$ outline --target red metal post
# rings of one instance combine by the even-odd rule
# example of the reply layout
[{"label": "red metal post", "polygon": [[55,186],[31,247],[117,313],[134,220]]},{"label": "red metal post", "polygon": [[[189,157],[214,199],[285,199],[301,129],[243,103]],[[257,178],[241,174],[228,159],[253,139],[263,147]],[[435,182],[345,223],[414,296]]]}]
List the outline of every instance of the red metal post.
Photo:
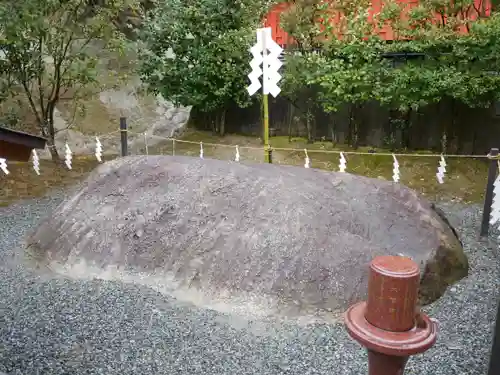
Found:
[{"label": "red metal post", "polygon": [[425,314],[421,314],[417,324],[416,314],[420,273],[418,265],[409,258],[397,256],[381,256],[376,258],[371,262],[368,288],[368,300],[351,306],[345,314],[345,322],[347,330],[351,337],[368,349],[369,375],[402,375],[409,356],[427,351],[435,342],[437,335],[437,326]]}]

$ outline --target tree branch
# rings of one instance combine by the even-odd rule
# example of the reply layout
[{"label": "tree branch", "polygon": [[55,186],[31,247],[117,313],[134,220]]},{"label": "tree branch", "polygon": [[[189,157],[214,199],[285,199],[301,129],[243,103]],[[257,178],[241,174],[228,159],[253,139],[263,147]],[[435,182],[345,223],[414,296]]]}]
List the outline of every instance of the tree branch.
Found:
[{"label": "tree branch", "polygon": [[38,41],[38,57],[37,55],[38,62],[38,68],[37,77],[39,96],[39,100],[40,108],[43,115],[45,112],[44,98],[45,98],[44,88],[43,81],[43,77],[42,77],[45,70],[43,64],[44,64],[43,59],[43,40],[42,36],[39,36]]}]

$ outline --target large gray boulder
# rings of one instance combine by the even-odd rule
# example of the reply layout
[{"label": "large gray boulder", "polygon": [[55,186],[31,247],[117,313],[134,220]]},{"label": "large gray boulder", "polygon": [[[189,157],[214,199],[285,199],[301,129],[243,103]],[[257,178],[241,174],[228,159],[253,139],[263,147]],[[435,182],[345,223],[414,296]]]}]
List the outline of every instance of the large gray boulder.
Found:
[{"label": "large gray boulder", "polygon": [[343,173],[268,164],[248,164],[190,157],[138,156],[114,160],[98,167],[76,192],[47,217],[27,240],[28,251],[38,263],[77,277],[119,278],[163,286],[179,298],[236,301],[240,307],[247,303],[255,308],[264,301],[273,308],[304,312],[318,311],[343,312],[350,304],[366,298],[367,265],[375,256],[401,254],[412,258],[422,266],[421,299],[424,304],[438,299],[448,286],[467,275],[468,263],[460,242],[450,226],[434,210],[431,204],[406,187],[390,182]]}]

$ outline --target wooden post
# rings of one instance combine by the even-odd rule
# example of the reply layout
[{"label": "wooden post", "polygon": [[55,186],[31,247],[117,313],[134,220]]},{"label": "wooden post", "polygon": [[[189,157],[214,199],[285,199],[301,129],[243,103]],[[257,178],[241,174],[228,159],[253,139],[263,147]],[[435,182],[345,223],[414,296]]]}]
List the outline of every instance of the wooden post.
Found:
[{"label": "wooden post", "polygon": [[128,155],[128,135],[126,118],[124,117],[120,117],[120,123],[121,143],[121,153],[122,157]]},{"label": "wooden post", "polygon": [[495,375],[500,374],[500,304],[499,302],[497,313],[494,333],[493,334],[493,341],[491,353],[490,360],[488,375]]},{"label": "wooden post", "polygon": [[483,213],[481,227],[480,236],[483,237],[488,236],[491,211],[491,207],[493,200],[493,196],[494,184],[498,168],[498,162],[499,148],[492,148],[488,155],[490,159],[486,189],[483,209]]},{"label": "wooden post", "polygon": [[[418,290],[420,279],[420,270],[419,265],[409,258],[396,256],[379,256],[371,262],[369,272],[367,301],[358,303],[350,307],[344,315],[344,321],[348,332],[350,336],[368,349],[368,375],[403,375],[409,356],[422,353],[434,345],[437,337],[437,328],[434,322],[426,315],[417,310],[418,302]],[[422,321],[417,324],[416,319],[417,313]]]},{"label": "wooden post", "polygon": [[268,65],[267,58],[268,52],[267,50],[265,33],[263,29],[262,32],[263,54],[263,89],[263,112],[264,144],[265,162],[272,163],[272,161],[269,155],[269,113],[268,94],[265,93],[264,89],[267,85],[265,81],[268,77],[267,76],[267,63]]},{"label": "wooden post", "polygon": [[263,121],[264,125],[264,136],[265,158],[265,162],[270,163],[272,163],[272,160],[270,156],[269,135],[269,116],[268,95],[266,94],[263,95],[264,117]]}]

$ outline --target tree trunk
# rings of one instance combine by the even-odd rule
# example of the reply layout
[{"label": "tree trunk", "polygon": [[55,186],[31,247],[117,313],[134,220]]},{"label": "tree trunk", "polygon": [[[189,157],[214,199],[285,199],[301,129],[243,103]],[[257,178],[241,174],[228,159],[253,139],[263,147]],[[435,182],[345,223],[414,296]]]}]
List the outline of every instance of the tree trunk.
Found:
[{"label": "tree trunk", "polygon": [[217,110],[216,109],[214,115],[212,131],[214,135],[218,134],[219,126],[219,111]]},{"label": "tree trunk", "polygon": [[45,126],[43,124],[39,124],[43,134],[48,138],[47,146],[48,146],[52,161],[57,164],[61,164],[62,162],[61,158],[55,145],[55,137],[54,118],[54,114],[55,106],[52,104],[48,104],[51,106],[47,112],[47,118],[43,119]]},{"label": "tree trunk", "polygon": [[219,129],[219,133],[222,138],[225,134],[225,126],[226,110],[224,107],[221,111],[220,116]]},{"label": "tree trunk", "polygon": [[48,148],[51,155],[51,158],[54,163],[59,164],[62,162],[60,156],[56,147],[55,148],[55,144],[54,139],[49,139],[47,143]]},{"label": "tree trunk", "polygon": [[447,134],[446,130],[444,130],[441,137],[441,153],[445,154],[447,150]]},{"label": "tree trunk", "polygon": [[313,112],[311,120],[312,130],[312,142],[314,143],[317,138],[317,128],[316,117],[314,113]]},{"label": "tree trunk", "polygon": [[403,137],[402,135],[403,146],[407,149],[409,149],[411,144],[410,133],[411,124],[412,108],[409,108],[407,112],[405,113],[404,122]]},{"label": "tree trunk", "polygon": [[457,112],[459,108],[458,103],[454,98],[450,98],[450,130],[448,146],[448,151],[451,153],[459,153],[460,143],[460,130],[457,122],[458,116]]},{"label": "tree trunk", "polygon": [[333,147],[335,147],[337,142],[336,135],[336,129],[335,120],[333,114],[329,114],[329,132],[331,136],[331,140]]},{"label": "tree trunk", "polygon": [[[441,139],[441,153],[445,154],[447,153],[448,145],[448,127],[447,120],[446,118],[443,122],[442,132]],[[444,100],[443,102],[443,100],[438,103],[438,109],[440,118],[442,119],[443,115]]]},{"label": "tree trunk", "polygon": [[352,104],[350,107],[350,111],[349,112],[350,116],[349,127],[349,138],[350,142],[349,143],[354,149],[358,149],[359,147],[359,124],[358,126],[356,115],[360,107],[356,104]]},{"label": "tree trunk", "polygon": [[395,151],[396,142],[395,141],[395,136],[394,121],[396,110],[394,109],[390,109],[385,131],[385,139],[384,144],[385,146],[389,146],[391,152]]},{"label": "tree trunk", "polygon": [[314,142],[313,131],[313,115],[311,112],[311,105],[309,101],[308,100],[306,109],[306,118],[307,138],[307,143],[312,143]]},{"label": "tree trunk", "polygon": [[308,111],[306,115],[306,119],[307,135],[307,143],[313,143],[313,141],[312,137],[313,137],[312,133],[312,129],[311,118],[309,110]]},{"label": "tree trunk", "polygon": [[354,119],[353,124],[354,122],[353,131],[354,131],[353,136],[354,141],[353,142],[353,147],[356,151],[359,147],[359,124],[358,124],[356,119]]},{"label": "tree trunk", "polygon": [[353,109],[354,105],[353,104],[349,104],[348,117],[348,126],[347,139],[346,139],[348,147],[353,145]]},{"label": "tree trunk", "polygon": [[290,143],[292,140],[292,126],[294,118],[294,107],[293,103],[290,102],[289,107],[288,126],[288,137]]}]

